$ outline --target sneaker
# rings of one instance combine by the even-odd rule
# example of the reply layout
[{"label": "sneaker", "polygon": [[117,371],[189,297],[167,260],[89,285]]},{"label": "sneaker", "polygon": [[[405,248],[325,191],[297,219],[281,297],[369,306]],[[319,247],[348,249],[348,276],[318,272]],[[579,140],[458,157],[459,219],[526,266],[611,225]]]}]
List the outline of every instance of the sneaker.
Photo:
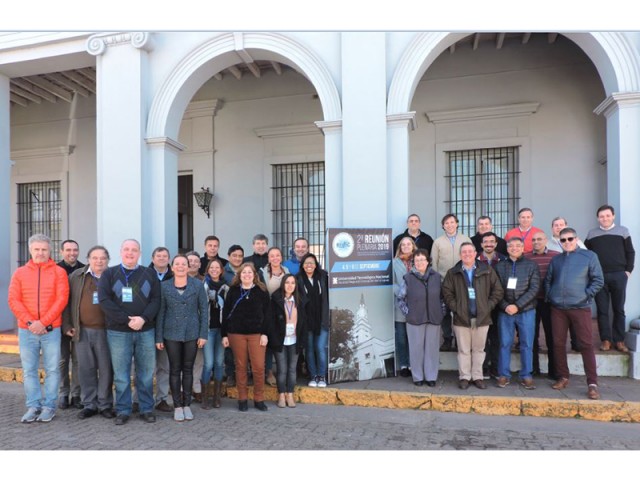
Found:
[{"label": "sneaker", "polygon": [[318,387],[318,383],[317,381],[318,377],[314,377],[308,382],[308,386],[311,387]]},{"label": "sneaker", "polygon": [[174,420],[178,422],[181,422],[185,420],[185,418],[184,411],[182,407],[176,407],[174,410]]},{"label": "sneaker", "polygon": [[593,400],[597,400],[600,399],[600,395],[597,388],[597,385],[593,384],[589,384],[588,387],[588,398]]},{"label": "sneaker", "polygon": [[496,383],[496,386],[500,388],[503,388],[510,384],[510,380],[506,377],[502,376],[500,377],[499,377]]},{"label": "sneaker", "polygon": [[521,378],[520,384],[525,387],[524,388],[528,390],[532,390],[536,388],[536,387],[532,379],[533,378],[523,378],[522,380]]},{"label": "sneaker", "polygon": [[194,416],[189,406],[185,406],[183,409],[184,415],[184,419],[188,421],[190,421],[194,419]]},{"label": "sneaker", "polygon": [[42,411],[38,417],[37,417],[36,421],[46,423],[51,421],[55,416],[55,410],[51,408],[47,407],[43,407]]},{"label": "sneaker", "polygon": [[21,419],[21,423],[31,423],[35,421],[40,413],[40,410],[34,407],[30,407]]},{"label": "sneaker", "polygon": [[325,377],[318,377],[317,383],[317,387],[321,387],[322,388],[327,387],[327,384],[325,380]]}]

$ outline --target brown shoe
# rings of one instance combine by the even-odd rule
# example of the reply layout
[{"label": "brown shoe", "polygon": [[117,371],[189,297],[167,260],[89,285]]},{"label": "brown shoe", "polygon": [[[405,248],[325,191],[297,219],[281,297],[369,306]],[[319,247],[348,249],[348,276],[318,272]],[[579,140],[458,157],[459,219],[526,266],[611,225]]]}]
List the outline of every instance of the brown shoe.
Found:
[{"label": "brown shoe", "polygon": [[221,406],[221,398],[222,382],[218,381],[214,381],[213,392],[213,397],[212,404],[213,408],[220,408]]},{"label": "brown shoe", "polygon": [[552,386],[552,388],[557,390],[561,390],[567,387],[569,383],[569,380],[565,378],[560,378],[559,380],[555,382]]},{"label": "brown shoe", "polygon": [[474,385],[479,389],[483,389],[481,390],[487,389],[487,387],[483,380],[484,379],[478,379],[473,381]]},{"label": "brown shoe", "polygon": [[588,398],[593,400],[597,400],[600,399],[600,395],[597,388],[597,385],[592,384],[588,386]]},{"label": "brown shoe", "polygon": [[623,353],[628,353],[629,351],[624,342],[616,342],[615,344],[615,348],[619,351]]},{"label": "brown shoe", "polygon": [[528,390],[532,390],[536,388],[532,378],[523,378],[522,380],[521,378],[520,384],[525,387],[524,388]]},{"label": "brown shoe", "polygon": [[280,408],[286,408],[285,394],[284,393],[280,393],[278,397],[277,406]]},{"label": "brown shoe", "polygon": [[155,407],[156,410],[163,412],[173,412],[174,409],[164,400],[160,401]]},{"label": "brown shoe", "polygon": [[268,385],[272,386],[276,386],[277,382],[275,377],[273,373],[273,371],[269,370],[265,380]]},{"label": "brown shoe", "polygon": [[459,388],[465,390],[469,388],[469,381],[465,379],[460,379],[459,382]]},{"label": "brown shoe", "polygon": [[601,343],[600,350],[603,351],[609,351],[611,348],[611,342],[607,340],[605,340]]},{"label": "brown shoe", "polygon": [[496,383],[496,386],[500,388],[503,388],[510,384],[510,380],[506,377],[502,376],[500,377],[499,377]]}]

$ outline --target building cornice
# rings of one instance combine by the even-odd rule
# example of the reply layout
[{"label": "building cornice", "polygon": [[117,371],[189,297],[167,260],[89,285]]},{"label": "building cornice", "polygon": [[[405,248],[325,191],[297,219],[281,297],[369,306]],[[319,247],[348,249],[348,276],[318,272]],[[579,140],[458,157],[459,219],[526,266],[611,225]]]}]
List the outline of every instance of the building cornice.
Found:
[{"label": "building cornice", "polygon": [[612,94],[597,106],[593,111],[596,115],[604,114],[605,117],[609,117],[619,109],[622,108],[634,107],[640,105],[640,92],[634,92],[622,93],[618,92]]},{"label": "building cornice", "polygon": [[324,135],[331,134],[342,133],[342,120],[331,120],[329,121],[318,121],[314,122],[317,127],[321,130]]},{"label": "building cornice", "polygon": [[152,147],[159,147],[168,148],[175,151],[179,153],[186,150],[186,146],[182,144],[177,141],[167,137],[154,137],[152,138],[145,138],[145,142]]},{"label": "building cornice", "polygon": [[216,115],[218,110],[222,107],[222,103],[218,98],[213,100],[195,101],[190,103],[185,111],[182,119],[187,119],[201,117],[212,117]]},{"label": "building cornice", "polygon": [[33,158],[56,157],[63,157],[72,154],[75,146],[71,145],[64,145],[66,146],[61,146],[31,149],[15,150],[10,152],[10,157],[12,160]]},{"label": "building cornice", "polygon": [[464,121],[479,120],[531,115],[536,112],[541,103],[533,102],[530,103],[524,103],[504,105],[489,107],[483,107],[455,110],[426,112],[427,120],[433,123],[447,123]]},{"label": "building cornice", "polygon": [[306,124],[304,125],[289,125],[283,126],[254,129],[256,135],[261,138],[266,138],[287,137],[307,135],[315,135],[319,134],[318,129],[314,124]]},{"label": "building cornice", "polygon": [[411,112],[390,114],[387,115],[387,125],[393,127],[409,127],[412,131],[416,129],[416,124],[415,120],[416,112],[412,110]]}]

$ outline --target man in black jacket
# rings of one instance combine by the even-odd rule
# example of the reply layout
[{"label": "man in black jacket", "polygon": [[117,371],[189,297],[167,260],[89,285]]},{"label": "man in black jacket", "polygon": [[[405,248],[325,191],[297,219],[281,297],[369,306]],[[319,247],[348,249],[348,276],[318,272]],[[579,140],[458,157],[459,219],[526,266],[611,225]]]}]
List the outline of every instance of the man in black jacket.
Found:
[{"label": "man in black jacket", "polygon": [[417,247],[424,249],[431,255],[431,251],[433,244],[433,238],[426,233],[420,230],[421,221],[419,216],[413,212],[407,219],[407,229],[401,234],[395,237],[393,243],[393,254],[396,254],[400,240],[405,237],[409,237],[413,239]]},{"label": "man in black jacket", "polygon": [[509,384],[511,375],[510,368],[511,350],[514,340],[515,327],[518,327],[521,363],[520,376],[520,382],[527,390],[536,388],[532,379],[533,363],[533,344],[535,333],[535,319],[536,297],[538,293],[540,284],[539,270],[537,264],[523,256],[524,248],[524,243],[522,239],[513,236],[507,243],[508,258],[504,261],[498,263],[495,268],[505,293],[499,304],[499,321],[500,347],[497,386],[503,388]]}]

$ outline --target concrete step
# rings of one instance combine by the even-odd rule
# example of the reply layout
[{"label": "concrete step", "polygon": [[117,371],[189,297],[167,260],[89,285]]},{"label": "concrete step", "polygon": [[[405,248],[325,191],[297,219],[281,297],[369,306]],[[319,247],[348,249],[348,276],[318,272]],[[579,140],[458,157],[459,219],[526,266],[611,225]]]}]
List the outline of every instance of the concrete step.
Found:
[{"label": "concrete step", "polygon": [[19,354],[18,339],[17,332],[14,330],[7,331],[0,331],[0,353]]},{"label": "concrete step", "polygon": [[[629,354],[613,351],[606,352],[596,351],[596,361],[598,376],[609,377],[629,377],[629,372],[630,358]],[[457,352],[440,352],[440,371],[458,371]],[[567,357],[569,369],[572,375],[585,375],[581,354],[572,351],[567,353]],[[510,368],[511,372],[518,372],[521,366],[520,355],[518,351],[512,351]],[[540,353],[540,369],[542,373],[548,373],[548,358],[546,353]]]}]

